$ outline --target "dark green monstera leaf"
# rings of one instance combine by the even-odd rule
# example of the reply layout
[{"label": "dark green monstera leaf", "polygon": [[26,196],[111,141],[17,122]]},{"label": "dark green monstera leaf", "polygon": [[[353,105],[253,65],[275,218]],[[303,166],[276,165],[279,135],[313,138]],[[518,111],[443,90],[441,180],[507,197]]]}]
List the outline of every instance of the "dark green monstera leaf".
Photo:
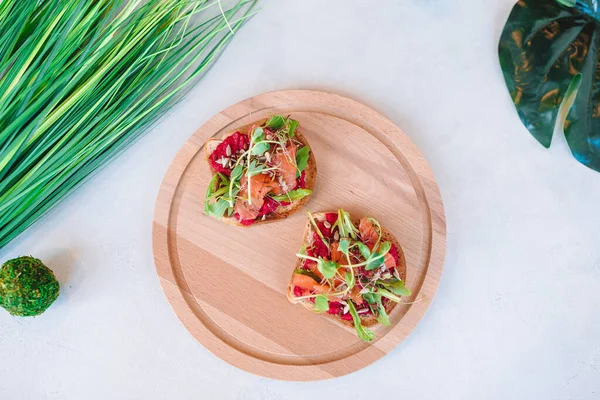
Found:
[{"label": "dark green monstera leaf", "polygon": [[600,172],[600,62],[599,58],[600,24],[599,0],[520,0],[514,7],[503,30],[499,46],[500,63],[508,88],[521,119],[533,136],[545,147],[550,146],[560,105],[565,99],[572,104],[565,121],[564,130],[567,141],[575,158],[583,164]]}]

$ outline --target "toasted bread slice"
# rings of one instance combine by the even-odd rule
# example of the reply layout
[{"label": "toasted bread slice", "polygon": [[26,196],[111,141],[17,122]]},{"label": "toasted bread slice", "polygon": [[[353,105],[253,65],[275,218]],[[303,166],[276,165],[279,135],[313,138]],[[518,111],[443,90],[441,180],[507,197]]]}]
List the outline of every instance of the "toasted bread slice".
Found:
[{"label": "toasted bread slice", "polygon": [[[398,261],[396,269],[402,281],[406,282],[406,263],[402,248],[396,238],[388,231],[382,227],[382,241],[388,241],[398,249]],[[294,272],[292,274],[286,295],[289,301],[294,304],[300,304],[309,310],[313,311],[315,304],[307,299],[297,300],[293,293],[293,280]],[[307,247],[311,245],[313,241],[313,227],[309,219],[306,225],[302,243],[307,245]],[[368,314],[359,314],[362,326],[367,327],[375,326],[378,322],[376,316]],[[350,320],[343,320],[339,315],[335,315],[324,313],[320,313],[320,315],[333,320],[348,327],[353,327],[354,323]],[[326,212],[311,213],[316,222],[324,221]],[[388,302],[385,308],[388,314],[394,309],[397,303],[393,302]],[[302,259],[298,258],[294,270],[300,269],[302,264]],[[359,218],[351,217],[352,222],[355,226],[359,226]]]},{"label": "toasted bread slice", "polygon": [[[269,223],[286,218],[304,206],[308,202],[310,195],[299,200],[293,201],[287,206],[280,205],[273,213],[266,215],[264,219],[258,219],[251,225],[242,225],[236,218],[224,216],[221,221],[229,224],[244,227],[255,226],[259,224]],[[226,138],[237,132],[248,134],[253,127],[262,125],[266,122],[266,118],[247,125],[246,125],[234,131],[225,134],[219,139],[215,138],[208,140],[204,147],[206,160],[211,172],[215,173],[209,161],[209,157],[220,143]],[[317,169],[316,160],[312,147],[309,156],[308,163],[305,169],[305,175],[306,189],[313,190],[316,182],[317,174]],[[295,131],[294,138],[305,146],[310,146],[308,142],[302,133],[301,127],[297,127]]]}]

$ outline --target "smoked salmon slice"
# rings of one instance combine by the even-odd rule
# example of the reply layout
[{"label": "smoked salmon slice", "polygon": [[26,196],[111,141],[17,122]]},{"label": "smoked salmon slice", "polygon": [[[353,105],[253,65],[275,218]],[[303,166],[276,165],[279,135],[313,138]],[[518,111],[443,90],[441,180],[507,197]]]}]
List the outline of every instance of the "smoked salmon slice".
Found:
[{"label": "smoked salmon slice", "polygon": [[294,143],[290,143],[286,148],[285,153],[281,152],[275,153],[272,160],[274,166],[278,167],[275,181],[279,185],[273,186],[272,190],[275,195],[282,195],[296,188],[297,184],[296,173],[297,172],[296,157],[297,148]]},{"label": "smoked salmon slice", "polygon": [[363,243],[365,243],[369,248],[372,252],[374,247],[377,242],[379,236],[375,230],[373,224],[366,218],[361,218],[359,224],[359,232]]},{"label": "smoked salmon slice", "polygon": [[394,258],[390,252],[389,252],[385,254],[384,259],[384,265],[388,268],[392,268],[396,267],[396,262]]},{"label": "smoked salmon slice", "polygon": [[247,179],[245,175],[242,178],[241,182],[243,182],[239,192],[239,196],[236,200],[234,211],[237,212],[242,220],[250,219],[251,220],[257,217],[261,208],[264,203],[264,198],[268,192],[272,190],[273,183],[270,176],[266,174],[260,174],[250,177],[251,203],[248,202]]},{"label": "smoked salmon slice", "polygon": [[318,269],[317,263],[311,260],[307,260],[305,267],[312,272],[318,277],[322,280],[323,279],[323,275],[322,274]]},{"label": "smoked salmon slice", "polygon": [[292,284],[303,289],[320,294],[330,292],[330,286],[326,284],[320,284],[312,278],[306,275],[300,274],[294,274]]}]

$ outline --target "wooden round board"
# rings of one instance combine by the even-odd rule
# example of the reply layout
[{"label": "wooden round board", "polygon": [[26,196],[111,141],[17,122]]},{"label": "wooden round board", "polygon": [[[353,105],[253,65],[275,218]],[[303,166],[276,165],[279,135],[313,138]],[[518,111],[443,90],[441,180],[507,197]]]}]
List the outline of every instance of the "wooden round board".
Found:
[{"label": "wooden round board", "polygon": [[[278,379],[306,381],[331,378],[347,374],[369,365],[395,348],[415,327],[426,311],[436,291],[442,271],[445,248],[445,218],[440,193],[430,168],[414,144],[398,127],[375,111],[353,100],[329,93],[300,90],[264,93],[239,103],[214,116],[193,135],[176,156],[160,188],[153,227],[153,242],[155,263],[163,290],[179,318],[196,339],[213,353],[227,362],[252,373]],[[352,329],[337,324],[287,300],[286,291],[301,243],[307,216],[303,209],[282,221],[246,228],[227,225],[203,214],[203,200],[211,175],[203,150],[205,141],[274,114],[289,115],[300,122],[300,127],[316,157],[318,169],[317,183],[307,208],[314,212],[345,209],[353,215],[374,217],[401,242],[407,263],[407,284],[413,295],[392,311],[390,327],[374,326],[375,340],[369,343],[361,342]]]}]

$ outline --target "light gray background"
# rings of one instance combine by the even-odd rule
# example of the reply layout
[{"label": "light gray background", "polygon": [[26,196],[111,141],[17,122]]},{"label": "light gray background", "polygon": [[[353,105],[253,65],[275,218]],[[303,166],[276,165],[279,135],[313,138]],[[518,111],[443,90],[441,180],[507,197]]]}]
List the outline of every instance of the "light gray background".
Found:
[{"label": "light gray background", "polygon": [[[54,269],[63,287],[57,303],[40,318],[17,319],[0,310],[0,399],[300,399],[582,399],[600,398],[600,175],[575,162],[561,136],[548,151],[534,141],[518,119],[503,82],[497,58],[497,41],[514,0],[295,0],[264,2],[263,11],[245,27],[208,75],[183,102],[148,136],[0,254],[0,259],[29,253],[43,259]],[[180,324],[161,291],[153,263],[151,248],[151,224],[156,193],[170,162],[186,139],[211,116],[236,102],[261,92],[293,88],[328,90],[357,99],[379,111],[403,128],[426,156],[438,180],[447,214],[448,240],[445,268],[438,293],[425,317],[410,337],[384,359],[348,377],[313,383],[289,383],[261,378],[234,368],[207,352]]]}]

